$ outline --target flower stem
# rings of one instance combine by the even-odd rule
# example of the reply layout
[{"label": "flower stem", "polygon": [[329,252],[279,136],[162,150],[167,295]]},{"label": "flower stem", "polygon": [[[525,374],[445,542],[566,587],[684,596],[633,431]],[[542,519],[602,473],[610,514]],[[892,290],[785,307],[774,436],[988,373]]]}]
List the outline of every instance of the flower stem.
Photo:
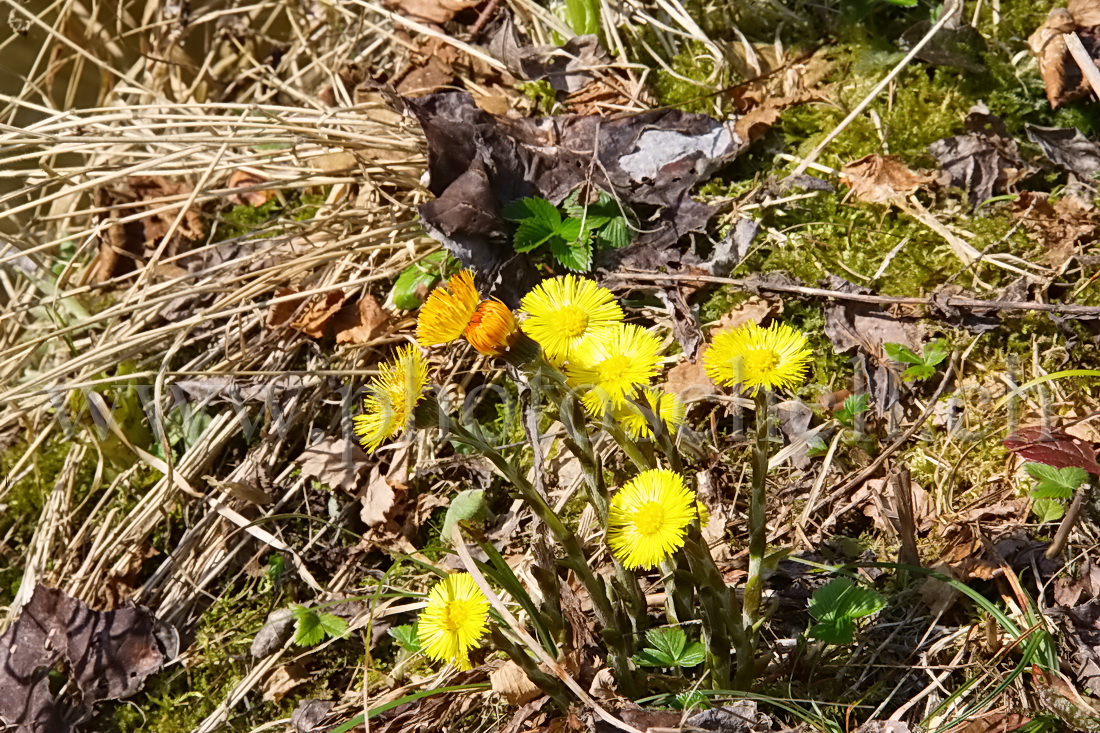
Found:
[{"label": "flower stem", "polygon": [[761,618],[763,579],[763,566],[766,550],[766,484],[769,457],[768,400],[769,392],[762,389],[755,394],[754,429],[755,433],[752,457],[752,482],[749,509],[749,545],[748,574],[745,585],[742,613],[742,626],[746,639],[738,657],[738,682],[743,681],[746,677],[750,680],[755,676],[754,661],[758,638],[758,624]]}]

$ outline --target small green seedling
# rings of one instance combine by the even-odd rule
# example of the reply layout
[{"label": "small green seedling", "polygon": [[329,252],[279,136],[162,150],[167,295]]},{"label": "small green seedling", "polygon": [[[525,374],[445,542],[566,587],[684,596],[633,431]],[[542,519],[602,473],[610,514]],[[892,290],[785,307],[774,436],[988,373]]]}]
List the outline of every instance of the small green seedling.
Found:
[{"label": "small green seedling", "polygon": [[564,218],[556,206],[542,198],[531,197],[512,202],[503,209],[504,218],[518,224],[514,239],[515,252],[532,252],[544,246],[559,263],[573,271],[586,271],[591,270],[594,246],[605,249],[624,246],[630,242],[630,232],[627,217],[610,196],[601,192],[596,201],[587,205],[579,203],[577,193],[572,194],[562,203],[567,214]]},{"label": "small green seedling", "polygon": [[634,658],[635,663],[641,666],[669,668],[690,668],[703,662],[705,658],[705,646],[700,642],[693,642],[689,644],[685,633],[681,628],[672,627],[661,629],[651,629],[646,632],[646,639],[650,646],[639,651]]},{"label": "small green seedling", "polygon": [[1076,467],[1057,468],[1039,463],[1028,463],[1023,466],[1026,473],[1037,481],[1030,494],[1035,500],[1032,509],[1041,522],[1055,521],[1061,518],[1065,511],[1063,502],[1072,498],[1079,487],[1089,481],[1089,474],[1083,469]]},{"label": "small green seedling", "polygon": [[884,343],[883,347],[888,356],[895,361],[911,365],[902,372],[902,378],[909,381],[925,379],[935,374],[937,366],[947,358],[949,351],[946,345],[941,340],[924,345],[923,355],[918,355],[904,345],[893,343]]},{"label": "small green seedling", "polygon": [[438,282],[457,270],[458,262],[443,250],[430,254],[403,270],[395,281],[391,294],[392,303],[398,308],[405,310],[411,310],[421,307],[426,294]]},{"label": "small green seedling", "polygon": [[851,395],[846,398],[841,409],[835,413],[835,417],[840,423],[849,428],[854,428],[854,422],[856,417],[869,409],[869,404],[870,398],[869,394],[863,393],[864,394]]},{"label": "small green seedling", "polygon": [[343,619],[334,615],[317,611],[300,605],[291,606],[291,612],[295,619],[295,627],[294,640],[296,644],[303,646],[315,646],[326,638],[339,638],[345,636],[348,631],[348,623]]},{"label": "small green seedling", "polygon": [[389,628],[388,633],[396,642],[401,648],[411,653],[419,653],[422,648],[418,636],[417,626],[414,624],[405,624],[400,626]]},{"label": "small green seedling", "polygon": [[599,32],[601,15],[600,10],[600,0],[566,0],[565,7],[565,13],[566,19],[573,31],[578,35],[595,34]]},{"label": "small green seedling", "polygon": [[808,629],[809,636],[829,644],[847,644],[853,642],[855,629],[855,620],[879,612],[886,604],[886,598],[872,589],[857,585],[849,578],[836,578],[821,588],[814,592],[809,604],[809,613],[817,622]]}]

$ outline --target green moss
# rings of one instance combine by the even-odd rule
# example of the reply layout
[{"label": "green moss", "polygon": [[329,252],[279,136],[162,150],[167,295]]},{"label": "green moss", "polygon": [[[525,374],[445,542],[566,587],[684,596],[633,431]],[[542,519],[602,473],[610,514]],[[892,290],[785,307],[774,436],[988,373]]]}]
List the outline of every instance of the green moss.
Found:
[{"label": "green moss", "polygon": [[[652,77],[652,89],[659,106],[666,106],[697,113],[715,114],[715,99],[712,93],[713,89],[721,89],[730,82],[725,71],[716,75],[714,64],[703,44],[693,41],[686,45],[669,63],[669,70],[654,63],[656,70]],[[686,81],[685,78],[697,82]]]},{"label": "green moss", "polygon": [[218,231],[218,239],[231,239],[248,236],[259,236],[252,234],[257,230],[263,228],[284,210],[284,202],[276,197],[260,206],[255,206],[244,204],[236,205],[222,215]]}]

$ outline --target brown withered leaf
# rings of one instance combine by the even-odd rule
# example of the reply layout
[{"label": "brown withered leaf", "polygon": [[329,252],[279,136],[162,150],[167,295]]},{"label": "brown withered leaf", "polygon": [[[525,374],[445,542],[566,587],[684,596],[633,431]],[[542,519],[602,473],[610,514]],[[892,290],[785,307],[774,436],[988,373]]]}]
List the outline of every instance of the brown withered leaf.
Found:
[{"label": "brown withered leaf", "polygon": [[954,729],[952,733],[1012,733],[1019,730],[1032,720],[1028,717],[1017,713],[998,712],[994,711],[968,721],[960,728]]},{"label": "brown withered leaf", "polygon": [[1041,258],[1045,263],[1054,267],[1060,267],[1083,246],[1097,240],[1100,223],[1100,212],[1089,202],[1082,201],[1078,196],[1072,195],[1063,196],[1052,204],[1045,193],[1024,191],[1012,205],[1012,213],[1021,222],[1022,228],[1037,241],[1045,245],[1046,249]]},{"label": "brown withered leaf", "polygon": [[301,472],[303,476],[314,478],[328,487],[342,489],[352,494],[358,491],[360,475],[368,465],[366,454],[358,444],[345,438],[327,438],[305,449],[295,461],[301,463]]},{"label": "brown withered leaf", "polygon": [[[900,343],[920,354],[920,335],[917,318],[889,312],[877,305],[844,300],[833,302],[826,306],[825,332],[838,352],[845,352],[857,347],[878,358],[883,355],[882,347],[884,343]],[[865,293],[871,291],[832,275],[828,278],[828,288],[847,293]]]},{"label": "brown withered leaf", "polygon": [[465,10],[477,6],[481,0],[388,0],[382,4],[388,8],[406,17],[422,22],[441,25],[453,19],[455,15]]},{"label": "brown withered leaf", "polygon": [[[178,209],[170,208],[124,224],[116,223],[101,231],[98,256],[93,264],[92,278],[94,282],[102,282],[137,269],[152,252],[157,249],[178,215]],[[144,213],[163,206],[166,202],[156,200],[184,198],[194,190],[190,185],[160,176],[131,176],[123,180],[101,187],[96,192],[96,206],[110,210],[105,215],[116,219]],[[192,206],[186,212],[163,250],[162,259],[172,257],[186,250],[191,243],[203,237],[203,226],[200,211]]]},{"label": "brown withered leaf", "polygon": [[392,315],[380,306],[377,300],[371,294],[365,294],[358,301],[345,305],[333,316],[332,323],[336,343],[364,344],[378,338],[389,330]]},{"label": "brown withered leaf", "polygon": [[782,112],[790,107],[821,99],[820,95],[809,91],[803,91],[793,95],[780,97],[770,97],[742,114],[737,120],[734,127],[736,133],[743,139],[751,143],[761,138],[781,117]]},{"label": "brown withered leaf", "polygon": [[1030,426],[1018,429],[1002,441],[1005,447],[1025,460],[1044,464],[1057,468],[1076,467],[1100,476],[1100,465],[1097,461],[1097,451],[1092,445],[1061,430],[1042,426]]},{"label": "brown withered leaf", "polygon": [[710,333],[712,337],[719,332],[736,328],[750,322],[760,325],[770,318],[782,314],[784,308],[783,301],[776,299],[768,299],[756,295],[752,295],[734,307],[720,318],[718,322],[710,327]]},{"label": "brown withered leaf", "polygon": [[966,133],[935,141],[928,148],[930,154],[939,162],[941,169],[936,181],[941,185],[959,188],[968,192],[968,200],[972,209],[994,195],[1003,193],[1026,173],[1027,167],[1019,155],[1016,143],[1010,136],[1002,120],[980,104],[970,109],[965,122]]},{"label": "brown withered leaf", "polygon": [[303,665],[299,664],[290,664],[277,666],[268,676],[262,684],[262,700],[273,702],[278,705],[287,694],[302,684],[309,681],[311,677]]},{"label": "brown withered leaf", "polygon": [[[311,298],[303,310],[299,310],[306,298],[296,299],[274,304],[270,307],[266,317],[267,326],[272,329],[285,325],[289,322],[290,327],[311,338],[321,338],[331,333],[334,327],[335,316],[341,309],[348,296],[340,290],[334,290],[324,295]],[[276,298],[291,295],[298,291],[293,288],[280,288],[275,291]]]},{"label": "brown withered leaf", "polygon": [[[275,197],[275,191],[268,189],[245,191],[231,194],[228,198],[231,202],[238,205],[246,205],[258,207],[263,205]],[[232,189],[253,187],[267,183],[269,179],[265,176],[256,172],[239,169],[232,173],[226,186]]]},{"label": "brown withered leaf", "polygon": [[[178,653],[178,636],[173,628],[157,620],[143,607],[131,607],[108,611],[96,611],[60,590],[38,585],[16,621],[0,638],[0,728],[18,733],[66,733],[89,716],[95,703],[126,696],[139,690],[147,677],[157,671]],[[57,662],[62,662],[70,682],[66,699],[58,699],[50,691],[50,671]]]},{"label": "brown withered leaf", "polygon": [[929,174],[916,172],[911,169],[897,156],[871,154],[843,166],[840,176],[841,182],[849,186],[853,195],[859,200],[870,203],[886,203],[906,196],[932,181],[933,177]]},{"label": "brown withered leaf", "polygon": [[702,359],[701,353],[698,360],[694,362],[686,360],[674,366],[668,371],[665,382],[661,386],[664,391],[677,394],[685,401],[705,397],[714,394],[716,387],[707,375]]},{"label": "brown withered leaf", "polygon": [[1070,54],[1062,35],[1076,32],[1089,56],[1094,60],[1100,59],[1100,2],[1096,0],[1070,0],[1068,7],[1052,9],[1042,25],[1033,32],[1028,41],[1031,52],[1037,58],[1048,101],[1055,108],[1089,94],[1089,88],[1080,68]]},{"label": "brown withered leaf", "polygon": [[540,688],[530,680],[519,665],[512,661],[508,661],[504,665],[492,672],[489,676],[493,691],[505,697],[511,706],[518,707],[524,705],[543,694]]}]

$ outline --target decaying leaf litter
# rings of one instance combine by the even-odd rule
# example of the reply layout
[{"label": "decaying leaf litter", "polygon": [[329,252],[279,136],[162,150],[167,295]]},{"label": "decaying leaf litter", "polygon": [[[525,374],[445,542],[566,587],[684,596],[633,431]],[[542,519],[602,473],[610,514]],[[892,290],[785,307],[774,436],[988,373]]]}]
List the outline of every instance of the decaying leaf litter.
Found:
[{"label": "decaying leaf litter", "polygon": [[[3,102],[3,311],[0,446],[6,673],[47,596],[67,611],[30,676],[4,688],[0,719],[28,730],[33,718],[84,730],[251,730],[277,721],[293,730],[330,730],[367,710],[384,730],[582,730],[593,724],[593,703],[639,731],[690,724],[708,730],[931,730],[1096,729],[1095,521],[1088,485],[1065,472],[1095,467],[1093,374],[1096,326],[1095,195],[1097,104],[1063,34],[1072,30],[1093,55],[1097,7],[1088,2],[935,8],[794,3],[738,11],[675,3],[604,3],[593,34],[576,33],[575,17],[525,2],[395,3],[330,7],[268,3],[187,10],[184,6],[36,9],[13,3],[9,48],[25,35],[40,46]],[[461,490],[483,490],[491,503],[485,531],[525,582],[536,584],[531,517],[510,501],[493,466],[430,431],[366,456],[350,433],[363,385],[414,329],[415,310],[447,266],[440,245],[477,271],[485,289],[512,303],[559,265],[552,252],[516,253],[504,206],[526,196],[560,204],[578,187],[587,202],[602,190],[631,213],[632,244],[592,250],[593,277],[613,288],[632,321],[666,334],[683,355],[662,377],[668,390],[703,396],[716,391],[700,365],[714,333],[747,322],[785,322],[806,334],[815,351],[809,384],[780,416],[782,439],[768,512],[769,547],[789,551],[769,577],[765,664],[748,702],[716,697],[711,710],[678,710],[698,681],[660,669],[646,678],[651,699],[626,701],[602,668],[584,590],[565,584],[562,605],[590,661],[567,667],[589,693],[566,712],[502,674],[504,660],[485,655],[470,672],[442,671],[394,642],[423,603],[394,593],[428,588],[427,567],[461,569],[440,538],[445,508]],[[732,588],[745,582],[746,438],[728,426],[750,406],[728,393],[723,404],[693,406],[678,440],[711,519],[703,535]],[[589,547],[602,547],[602,531],[572,498],[584,478],[553,425],[539,425],[545,470],[535,470],[521,416],[488,397],[508,382],[501,364],[467,349],[434,356],[438,380],[542,482]],[[857,622],[852,644],[824,644],[805,635],[824,616],[809,601],[829,578],[804,562],[851,567],[887,604]],[[78,660],[80,619],[124,626],[139,646],[101,660],[128,681],[121,683]],[[872,565],[913,556],[941,579]],[[401,274],[421,262],[410,292],[392,290]],[[613,461],[604,466],[614,486],[629,474]],[[1023,462],[1051,466],[1038,485]],[[303,645],[302,618],[322,633]]]}]

